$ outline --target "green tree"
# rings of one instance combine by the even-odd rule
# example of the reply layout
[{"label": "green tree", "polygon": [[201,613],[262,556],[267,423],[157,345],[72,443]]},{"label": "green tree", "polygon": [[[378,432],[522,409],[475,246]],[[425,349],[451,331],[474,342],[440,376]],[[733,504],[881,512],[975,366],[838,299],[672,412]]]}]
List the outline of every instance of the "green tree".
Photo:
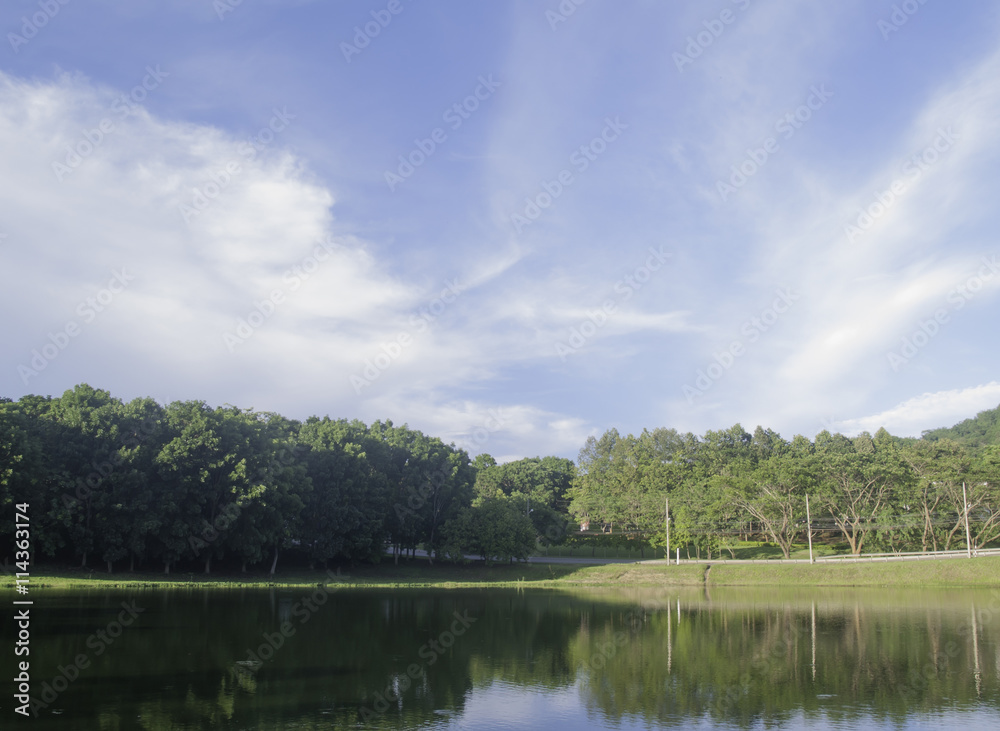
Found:
[{"label": "green tree", "polygon": [[311,562],[325,562],[336,559],[379,561],[386,536],[386,515],[388,507],[388,486],[386,475],[377,468],[378,443],[368,437],[367,428],[362,422],[311,418],[300,431],[301,443],[309,448],[304,459],[313,490],[304,512],[302,539]]},{"label": "green tree", "polygon": [[521,511],[516,499],[504,497],[479,498],[470,506],[462,510],[445,525],[443,555],[458,560],[468,553],[481,555],[487,564],[500,561],[526,560],[536,546],[535,528],[529,519]]},{"label": "green tree", "polygon": [[530,518],[540,539],[546,543],[558,543],[565,537],[571,519],[566,510],[569,500],[568,494],[576,471],[571,460],[554,457],[534,457],[498,465],[484,466],[477,469],[475,487],[477,495],[484,497],[509,497],[515,505],[523,505],[525,514]]}]

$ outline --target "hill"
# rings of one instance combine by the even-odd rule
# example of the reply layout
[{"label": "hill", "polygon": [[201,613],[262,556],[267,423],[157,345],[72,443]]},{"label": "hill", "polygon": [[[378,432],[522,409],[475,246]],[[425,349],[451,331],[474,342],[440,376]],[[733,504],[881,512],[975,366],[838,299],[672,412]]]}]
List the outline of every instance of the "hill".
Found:
[{"label": "hill", "polygon": [[927,430],[922,433],[922,439],[929,441],[936,441],[944,439],[949,439],[968,446],[982,446],[990,444],[1000,444],[1000,406],[994,409],[981,412],[974,418],[967,419],[949,428],[940,428],[932,430]]}]

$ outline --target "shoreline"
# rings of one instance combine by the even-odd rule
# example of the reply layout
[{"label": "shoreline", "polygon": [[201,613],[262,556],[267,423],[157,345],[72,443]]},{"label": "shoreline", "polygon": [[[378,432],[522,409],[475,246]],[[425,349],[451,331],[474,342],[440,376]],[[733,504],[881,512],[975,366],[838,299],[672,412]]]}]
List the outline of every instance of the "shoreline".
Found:
[{"label": "shoreline", "polygon": [[965,588],[1000,587],[1000,555],[972,558],[949,558],[930,561],[858,562],[807,564],[775,561],[740,564],[732,561],[666,565],[661,561],[593,565],[542,563],[485,566],[481,564],[432,564],[416,559],[400,565],[385,564],[357,567],[336,573],[319,570],[291,570],[273,577],[261,574],[196,574],[188,572],[166,575],[150,572],[112,574],[67,567],[37,567],[31,572],[32,589],[111,589],[115,588],[194,589],[313,587],[328,585],[354,589],[438,588],[443,589],[482,588],[674,587],[777,586],[800,587],[906,587]]}]

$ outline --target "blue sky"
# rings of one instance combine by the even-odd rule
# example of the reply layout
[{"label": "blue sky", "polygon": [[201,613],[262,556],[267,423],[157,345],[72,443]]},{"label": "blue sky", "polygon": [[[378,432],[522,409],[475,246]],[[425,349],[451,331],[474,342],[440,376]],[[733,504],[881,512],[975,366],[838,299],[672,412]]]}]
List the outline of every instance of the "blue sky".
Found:
[{"label": "blue sky", "polygon": [[8,0],[0,10],[0,296],[3,308],[0,394],[58,394],[83,381],[123,398],[200,399],[304,417],[388,418],[504,460],[550,453],[574,458],[588,435],[666,426],[697,433],[741,423],[811,437],[825,427],[851,434],[884,426],[899,436],[954,423],[1000,403],[997,326],[1000,131],[1000,6],[986,1],[788,3],[783,0],[493,2],[246,0]]}]

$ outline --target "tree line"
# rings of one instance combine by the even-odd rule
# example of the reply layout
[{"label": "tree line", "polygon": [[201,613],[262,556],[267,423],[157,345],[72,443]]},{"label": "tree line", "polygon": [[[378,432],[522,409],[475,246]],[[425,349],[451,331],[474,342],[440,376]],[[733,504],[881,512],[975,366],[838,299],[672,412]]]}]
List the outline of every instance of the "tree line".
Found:
[{"label": "tree line", "polygon": [[[375,562],[423,548],[434,558],[461,560],[465,554],[482,555],[488,562],[524,559],[541,545],[581,540],[576,524],[585,520],[644,545],[666,545],[666,501],[670,502],[670,545],[718,554],[739,540],[759,536],[779,546],[786,557],[806,533],[806,495],[812,500],[812,526],[840,539],[851,551],[944,549],[964,546],[963,482],[966,488],[972,542],[981,548],[1000,537],[1000,439],[995,438],[998,409],[948,431],[927,432],[922,439],[895,439],[884,430],[851,438],[823,431],[812,441],[798,435],[790,442],[759,426],[751,435],[739,425],[699,437],[664,428],[623,436],[613,429],[587,440],[576,461],[547,455],[501,464],[485,453],[472,459],[465,451],[409,427],[314,416],[300,422],[272,413],[186,400],[164,405],[145,397],[126,402],[84,383],[58,397],[0,398],[0,504],[9,515],[14,503],[29,503],[33,557],[93,566],[210,571],[221,562],[234,568],[262,567],[274,572],[282,555],[311,566],[337,562]],[[0,524],[3,545],[11,545],[13,521]]]},{"label": "tree line", "polygon": [[[726,430],[709,431],[701,438],[667,429],[645,430],[638,436],[623,436],[613,429],[588,439],[579,456],[569,509],[576,515],[648,537],[656,545],[666,544],[666,507],[669,500],[671,547],[691,546],[712,556],[751,536],[761,536],[778,546],[787,559],[794,544],[805,542],[808,526],[846,545],[851,552],[946,550],[965,546],[966,499],[971,546],[981,548],[1000,539],[1000,444],[983,438],[957,440],[944,430],[925,433],[922,439],[893,437],[883,427],[873,436],[866,432],[852,438],[822,430],[813,442],[800,435],[788,442],[771,430],[758,427],[752,435],[738,424]],[[980,415],[983,421],[993,420],[1000,409]],[[958,435],[989,433],[963,427]]]},{"label": "tree line", "polygon": [[[572,477],[573,462],[552,457],[499,466],[485,454],[474,464],[466,452],[403,424],[312,417],[300,423],[277,414],[229,406],[212,408],[200,400],[162,405],[147,397],[124,402],[88,385],[80,385],[58,397],[25,396],[19,400],[0,399],[0,504],[9,515],[14,503],[29,503],[33,558],[73,559],[84,567],[100,561],[110,573],[115,566],[201,569],[208,573],[220,559],[237,566],[269,565],[272,574],[282,553],[290,552],[311,566],[331,561],[378,562],[389,550],[397,557],[420,546],[436,555],[456,557],[472,551],[494,561],[528,557],[552,516]],[[519,469],[532,475],[530,490],[503,477]],[[13,529],[10,520],[0,527],[5,540]],[[477,494],[477,474],[483,482]]]}]

